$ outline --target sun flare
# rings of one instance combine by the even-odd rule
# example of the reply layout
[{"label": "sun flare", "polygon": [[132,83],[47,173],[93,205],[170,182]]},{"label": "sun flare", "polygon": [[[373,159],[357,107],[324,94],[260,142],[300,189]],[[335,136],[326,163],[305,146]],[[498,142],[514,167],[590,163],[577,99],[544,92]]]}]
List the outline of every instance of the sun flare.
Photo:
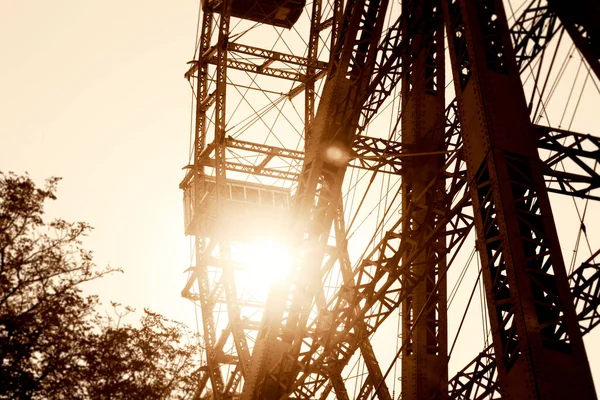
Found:
[{"label": "sun flare", "polygon": [[291,269],[293,260],[293,256],[289,248],[283,241],[275,239],[262,239],[247,243],[242,243],[236,244],[233,248],[233,257],[239,267],[239,280],[238,282],[240,289],[246,291],[258,300],[265,300],[272,284],[280,281],[288,275]]}]

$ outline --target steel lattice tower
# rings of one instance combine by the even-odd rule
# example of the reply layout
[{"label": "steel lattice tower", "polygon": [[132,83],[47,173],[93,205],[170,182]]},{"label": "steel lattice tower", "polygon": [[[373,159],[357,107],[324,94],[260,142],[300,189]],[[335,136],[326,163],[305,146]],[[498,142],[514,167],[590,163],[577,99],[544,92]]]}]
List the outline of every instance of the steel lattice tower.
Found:
[{"label": "steel lattice tower", "polygon": [[[182,295],[194,301],[201,313],[205,362],[194,398],[236,399],[472,399],[596,399],[596,392],[582,337],[600,323],[600,249],[571,271],[565,265],[553,199],[560,195],[586,202],[577,235],[586,235],[585,213],[600,200],[600,135],[576,133],[570,130],[585,89],[600,82],[600,0],[527,0],[516,9],[501,0],[406,0],[399,4],[385,0],[203,0],[196,55],[185,75],[194,90],[195,127],[190,161],[183,181],[186,234],[194,237],[194,258]],[[485,311],[482,347],[464,368],[449,367],[454,346],[448,326],[460,333],[478,283]],[[540,123],[552,110],[551,100],[568,67],[555,67],[557,58],[571,59],[575,53],[582,60],[572,86],[576,87],[582,67],[585,77],[568,129]],[[260,270],[251,266],[250,255],[258,240],[279,240],[289,255],[286,275],[269,281],[268,294],[253,291]],[[468,270],[476,282],[464,311],[448,311]],[[471,267],[462,250],[474,239],[479,268]],[[276,258],[271,247],[257,255],[259,265]],[[398,390],[390,372],[396,366],[401,384]],[[389,334],[395,320],[401,324],[396,334]],[[465,272],[455,272],[463,262]]]}]

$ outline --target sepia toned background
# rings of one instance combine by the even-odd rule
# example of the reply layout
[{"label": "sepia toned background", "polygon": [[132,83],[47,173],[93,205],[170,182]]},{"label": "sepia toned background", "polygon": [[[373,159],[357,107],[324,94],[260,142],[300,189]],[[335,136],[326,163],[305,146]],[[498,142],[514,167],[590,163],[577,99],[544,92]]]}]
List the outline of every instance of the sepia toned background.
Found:
[{"label": "sepia toned background", "polygon": [[[88,285],[87,290],[100,295],[104,307],[109,308],[109,301],[115,301],[141,309],[145,307],[185,322],[195,329],[197,317],[190,302],[181,298],[180,293],[185,281],[184,270],[190,266],[190,240],[183,235],[181,192],[178,187],[189,153],[191,90],[183,75],[194,52],[198,6],[198,0],[182,0],[175,2],[102,0],[37,2],[0,0],[0,171],[28,172],[39,185],[49,176],[63,177],[56,202],[48,206],[48,216],[89,222],[95,228],[86,244],[94,253],[98,266],[122,267],[124,271]],[[600,333],[597,329],[585,338],[596,382],[600,382]],[[557,211],[557,218],[567,220],[576,218],[568,200]],[[599,220],[591,218],[588,232],[598,231]],[[573,245],[563,242],[567,263]],[[598,249],[600,238],[592,237],[591,247]],[[599,104],[590,101],[584,104],[588,110]],[[568,236],[574,238],[577,231],[571,231]],[[598,126],[592,120],[588,126]]]},{"label": "sepia toned background", "polygon": [[133,1],[89,1],[19,2],[1,0],[0,10],[0,170],[27,173],[40,185],[49,176],[62,177],[56,202],[48,206],[48,215],[89,222],[95,229],[87,242],[87,247],[94,251],[97,264],[123,268],[125,273],[106,278],[94,284],[93,291],[100,294],[106,306],[111,299],[141,309],[147,307],[174,318],[190,320],[193,308],[179,296],[184,281],[183,270],[189,266],[188,240],[183,235],[180,191],[178,187],[189,149],[190,89],[183,77],[188,59],[192,57],[198,8],[198,1],[161,2]]}]

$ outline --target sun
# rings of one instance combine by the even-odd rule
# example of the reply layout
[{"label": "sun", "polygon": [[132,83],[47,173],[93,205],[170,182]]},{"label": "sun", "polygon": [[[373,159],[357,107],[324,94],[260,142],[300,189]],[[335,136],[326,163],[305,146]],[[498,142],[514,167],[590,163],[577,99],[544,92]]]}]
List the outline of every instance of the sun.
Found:
[{"label": "sun", "polygon": [[280,282],[289,275],[293,262],[293,255],[288,245],[282,240],[274,238],[263,238],[245,243],[237,243],[232,246],[232,253],[233,259],[236,265],[236,279],[239,288],[256,298],[256,300],[266,300],[271,285],[277,282]]}]

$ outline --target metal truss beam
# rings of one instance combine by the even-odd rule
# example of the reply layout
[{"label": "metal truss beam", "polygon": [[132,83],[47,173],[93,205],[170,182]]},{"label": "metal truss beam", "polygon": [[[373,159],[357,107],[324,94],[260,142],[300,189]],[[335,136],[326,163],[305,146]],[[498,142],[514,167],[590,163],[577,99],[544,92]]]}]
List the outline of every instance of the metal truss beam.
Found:
[{"label": "metal truss beam", "polygon": [[330,375],[330,379],[337,399],[344,400],[351,400],[348,394],[343,380],[340,373],[334,373]]},{"label": "metal truss beam", "polygon": [[356,400],[365,400],[370,398],[373,390],[374,388],[373,384],[373,380],[368,377],[364,382],[361,387],[359,392],[355,399]]},{"label": "metal truss beam", "polygon": [[[418,239],[407,240],[399,234],[393,234],[394,227],[366,260],[359,264],[353,283],[337,294],[326,309],[322,310],[325,320],[329,319],[331,315],[342,315],[341,307],[352,300],[354,292],[358,302],[365,298],[376,298],[375,304],[365,306],[375,311],[368,314],[355,316],[354,320],[337,321],[340,331],[342,326],[347,328],[339,339],[328,348],[320,348],[323,344],[318,335],[313,338],[311,350],[302,355],[306,371],[299,380],[295,392],[299,397],[313,395],[325,384],[320,398],[325,399],[332,389],[335,382],[327,381],[319,372],[322,365],[334,364],[340,372],[351,358],[361,340],[366,342],[369,334],[378,327],[373,325],[373,319],[383,322],[422,279],[404,275],[407,271],[393,271],[394,262],[382,262],[387,259],[400,260],[403,254],[410,253],[410,248],[421,248],[413,241]],[[448,217],[451,222],[443,234],[450,238],[447,251],[454,250],[449,265],[454,259],[457,251],[472,226],[469,216],[463,214],[461,206],[455,204]],[[442,170],[447,171],[447,177],[451,178],[450,187],[460,190],[463,185],[465,174],[462,164],[456,153],[447,153],[451,155]],[[381,389],[383,380],[379,378],[374,380],[368,377],[358,396],[366,396],[377,386]],[[460,137],[455,130],[447,129],[446,149],[457,149],[460,145]],[[371,285],[364,282],[365,286],[360,289],[356,288],[356,276],[372,277]],[[449,197],[456,197],[455,203],[468,202],[463,204],[465,210],[469,207],[468,196],[455,193]],[[454,121],[455,108],[451,107],[446,110],[447,121]],[[375,288],[384,284],[379,296],[372,296]],[[387,257],[373,260],[372,257],[380,252]],[[432,230],[439,231],[446,222],[442,221],[439,226]],[[321,356],[311,363],[311,357],[315,358],[317,351]],[[403,219],[397,222],[397,227],[402,225]],[[368,335],[362,338],[357,332]],[[421,233],[415,236],[421,237],[425,230]],[[439,260],[431,260],[433,265]],[[363,296],[358,294],[364,289]],[[428,240],[434,240],[435,234]],[[434,179],[430,185],[436,184]],[[329,322],[328,329],[332,329]],[[381,307],[377,302],[382,302]],[[397,285],[396,281],[402,285]],[[406,242],[402,243],[403,238]]]},{"label": "metal truss beam", "polygon": [[[319,60],[313,57],[301,57],[297,56],[274,51],[241,44],[234,42],[229,44],[228,49],[229,53],[237,53],[249,55],[262,58],[263,60],[260,64],[276,62],[282,62],[321,70],[327,68],[328,63]],[[319,16],[315,13],[315,17]]]},{"label": "metal truss beam", "polygon": [[[314,0],[312,7],[309,35],[307,60],[309,64],[307,68],[307,76],[316,77],[317,69],[312,65],[318,60],[319,40],[321,29],[322,9],[323,7],[322,0]],[[305,122],[305,136],[310,138],[312,129],[313,122],[315,115],[315,103],[316,99],[315,88],[315,78],[306,80],[301,86],[303,86],[305,96],[304,103],[305,108],[304,112]],[[325,63],[319,72],[324,74],[329,64]],[[292,98],[291,94],[288,98]]]},{"label": "metal truss beam", "polygon": [[[187,283],[182,293],[188,292],[195,281],[198,286],[199,299],[201,311],[203,316],[203,331],[207,357],[206,371],[199,385],[197,392],[200,396],[209,379],[216,399],[219,400],[223,391],[224,383],[220,370],[218,359],[218,352],[215,347],[217,341],[216,336],[216,324],[213,316],[209,296],[209,281],[207,263],[203,258],[209,255],[212,248],[212,244],[207,248],[205,242],[199,238],[195,238],[196,267]],[[194,151],[194,165],[199,161],[199,152],[206,144],[205,135],[207,128],[207,120],[206,113],[207,109],[202,101],[209,98],[208,89],[208,65],[204,62],[197,62],[196,66],[197,70],[197,95],[196,110]],[[208,11],[203,14],[202,23],[202,34],[199,51],[204,53],[209,48],[211,40],[213,27],[213,13]]]},{"label": "metal truss beam", "polygon": [[[221,364],[236,364],[235,370],[231,375],[225,385],[223,392],[227,394],[232,395],[242,375],[238,364],[239,360],[237,356],[230,356],[225,354],[223,350],[231,333],[231,326],[229,323],[221,333],[214,346],[214,350],[218,356],[218,362]],[[199,394],[203,391],[209,379],[210,374],[207,367],[202,367],[201,371],[203,372],[199,380],[198,385],[196,388],[197,398],[199,398]],[[240,321],[244,330],[258,330],[258,325],[251,321]]]},{"label": "metal truss beam", "polygon": [[600,138],[587,134],[583,134],[536,125],[539,136],[537,144],[539,149],[548,150],[549,154],[543,154],[542,159],[546,168],[544,172],[548,189],[552,192],[596,200],[600,200],[600,194],[594,191],[600,187],[600,175],[599,171],[600,155]]},{"label": "metal truss beam", "polygon": [[449,383],[449,391],[448,400],[462,399],[480,399],[501,400],[502,398],[499,392],[499,382],[497,374],[497,367],[495,362],[493,346],[489,345],[478,356],[452,378]]},{"label": "metal truss beam", "polygon": [[[237,149],[256,154],[266,155],[263,159],[255,163],[247,164],[230,161],[225,162],[227,170],[291,181],[298,181],[300,175],[298,171],[304,158],[304,152],[239,140],[231,138],[226,138],[226,149]],[[414,153],[402,152],[402,143],[384,139],[358,135],[354,141],[353,148],[349,158],[350,162],[349,167],[398,175],[402,174],[403,159],[407,157],[418,157],[423,153]],[[206,147],[201,156],[200,165],[214,168],[215,159],[210,157],[215,148],[214,142]],[[275,158],[285,160],[288,167],[279,169],[267,168],[268,164]]]},{"label": "metal truss beam", "polygon": [[[383,400],[393,400],[391,396],[383,375],[380,364],[377,360],[375,353],[369,340],[362,340],[359,344],[359,348],[368,372],[368,377],[369,385],[373,390],[378,399]],[[360,324],[357,330],[357,334],[362,337],[367,337],[365,324]],[[359,393],[355,400],[366,400],[367,394],[371,392],[370,390],[362,395]]]},{"label": "metal truss beam", "polygon": [[[198,286],[197,298],[199,299],[203,320],[203,332],[207,357],[206,373],[201,379],[196,395],[201,395],[210,379],[212,395],[216,399],[229,397],[228,390],[236,390],[230,378],[226,385],[222,376],[220,365],[230,363],[236,363],[240,374],[246,374],[249,360],[249,351],[240,315],[240,308],[233,275],[233,266],[230,260],[229,243],[221,238],[213,238],[210,242],[207,238],[195,237],[196,265],[183,291],[183,296],[192,297],[189,292],[195,281]],[[196,120],[194,150],[194,171],[204,171],[203,152],[206,144],[207,122],[206,112],[214,103],[215,111],[215,140],[211,147],[214,152],[214,162],[212,166],[215,171],[217,206],[217,216],[223,212],[221,205],[226,181],[225,150],[224,146],[225,130],[225,117],[227,69],[228,64],[227,51],[231,5],[231,1],[224,1],[219,4],[218,33],[216,45],[209,49],[212,38],[213,13],[209,10],[203,14],[202,32],[200,48],[201,59],[192,66],[197,74],[198,94],[196,104]],[[216,328],[213,311],[221,290],[225,291],[225,299],[229,321],[229,328],[216,339]],[[220,281],[211,288],[208,272],[208,265],[221,267],[223,272]],[[208,65],[212,61],[216,66],[215,92],[208,94]],[[225,356],[222,349],[230,333],[236,350],[236,356]],[[212,255],[218,248],[218,256]],[[201,199],[195,199],[198,205]]]},{"label": "metal truss beam", "polygon": [[[233,267],[231,260],[230,245],[227,241],[221,240],[219,244],[220,248],[220,255],[223,265],[223,276],[229,325],[234,343],[237,356],[235,373],[229,380],[233,380],[238,374],[247,377],[250,359],[250,352],[241,318],[240,305],[236,288]],[[226,386],[230,390],[234,391],[237,385],[235,382]],[[225,392],[229,395],[234,393]]]},{"label": "metal truss beam", "polygon": [[548,0],[548,8],[558,16],[562,24],[583,56],[586,60],[598,79],[600,79],[600,27],[598,23],[600,16],[600,2],[597,0],[579,0],[575,1],[557,0]]},{"label": "metal truss beam", "polygon": [[[490,345],[485,349],[472,361],[452,378],[449,384],[449,400],[486,399],[502,399],[497,373],[497,367],[493,347]],[[600,324],[600,250],[598,250],[569,276],[569,282],[574,299],[580,328],[584,335],[588,333],[595,327]]]},{"label": "metal truss beam", "polygon": [[[238,163],[236,162],[228,161],[224,163],[226,170],[231,171],[240,172],[253,175],[262,176],[279,179],[293,181],[297,181],[299,178],[299,173],[282,170],[266,168],[264,166]],[[216,163],[213,158],[203,160],[202,165],[209,167],[214,167]]]},{"label": "metal truss beam", "polygon": [[600,248],[574,272],[570,276],[570,281],[576,309],[577,310],[579,323],[583,334],[587,334],[600,323]]},{"label": "metal truss beam", "polygon": [[[227,67],[230,68],[255,74],[269,76],[298,82],[302,82],[306,81],[307,77],[305,74],[289,71],[284,69],[274,68],[243,61],[239,61],[234,59],[227,59]],[[215,56],[207,61],[211,64],[216,64],[217,60]]]},{"label": "metal truss beam", "polygon": [[[351,164],[348,166],[366,170],[377,171],[384,173],[402,174],[402,162],[400,158],[418,156],[423,153],[412,153],[402,152],[402,143],[379,138],[375,138],[361,135],[354,141],[354,151],[350,157]],[[226,148],[242,150],[267,155],[259,164],[244,164],[226,161],[227,170],[242,172],[288,180],[298,181],[299,173],[266,168],[268,162],[275,158],[279,158],[296,161],[291,166],[295,169],[299,168],[301,162],[304,158],[303,152],[277,147],[242,141],[228,138],[226,142]],[[211,167],[215,164],[214,158],[210,158],[211,151],[214,150],[214,145],[209,145],[203,154],[201,165]],[[390,167],[390,169],[383,168]]]},{"label": "metal truss beam", "polygon": [[408,47],[408,41],[403,39],[401,26],[403,19],[401,15],[387,31],[384,38],[378,47],[378,52],[372,78],[369,83],[369,87],[365,93],[365,99],[362,103],[361,112],[362,116],[360,124],[364,128],[376,113],[385,100],[392,92],[402,77],[402,64],[401,55]]},{"label": "metal truss beam", "polygon": [[[207,367],[207,376],[210,380],[214,392],[217,399],[221,398],[224,386],[223,378],[220,371],[219,364],[219,353],[216,347],[217,340],[216,327],[212,312],[213,311],[208,301],[207,295],[209,291],[208,277],[208,273],[206,265],[198,265],[196,274],[198,287],[198,291],[200,294],[200,306],[202,314],[204,342],[206,347]],[[201,251],[198,245],[195,251]],[[203,383],[206,384],[206,378]]]},{"label": "metal truss beam", "polygon": [[510,28],[510,32],[515,51],[515,55],[519,71],[523,72],[532,62],[546,47],[550,41],[559,30],[559,26],[556,15],[549,11],[546,0],[532,0]]},{"label": "metal truss beam", "polygon": [[356,160],[351,166],[362,169],[387,173],[398,174],[402,173],[403,158],[412,156],[400,142],[366,136],[364,135],[358,135],[354,141],[350,160]]},{"label": "metal truss beam", "polygon": [[[238,74],[228,74],[228,70],[237,69],[255,75],[264,75],[296,81],[304,85],[307,99],[305,121],[309,125],[314,113],[314,90],[310,89],[317,77],[322,76],[328,64],[318,60],[319,31],[332,26],[332,37],[338,37],[340,19],[337,14],[331,22],[321,23],[320,1],[313,2],[309,54],[306,58],[229,42],[232,0],[218,1],[205,4],[199,61],[194,61],[185,75],[187,79],[196,78],[198,83],[196,107],[196,130],[193,171],[181,185],[188,185],[191,177],[205,172],[206,167],[213,168],[216,182],[216,217],[223,213],[223,196],[226,183],[226,170],[298,181],[298,173],[268,167],[273,157],[290,156],[279,150],[277,155],[269,154],[257,165],[249,165],[226,158],[228,147],[225,127],[227,87]],[[207,247],[207,238],[197,237],[196,266],[184,290],[184,296],[199,299],[202,305],[203,321],[209,325],[213,319],[214,304],[223,299],[227,307],[229,327],[218,340],[214,336],[214,323],[211,330],[205,327],[208,362],[197,397],[210,390],[215,398],[228,398],[239,395],[239,383],[243,380],[249,387],[254,372],[260,372],[260,368],[249,371],[249,352],[240,315],[240,307],[249,305],[238,299],[233,274],[234,269],[227,240],[215,233]],[[218,280],[210,281],[204,272],[201,255],[222,273]],[[209,121],[205,113],[214,106],[214,142],[207,146],[206,140]],[[235,363],[235,370],[224,384],[220,364]],[[222,355],[222,342],[232,339],[235,349],[233,355]],[[213,64],[217,73],[213,80],[208,79],[208,67]],[[216,21],[218,37],[215,45],[211,47],[215,34],[211,26]],[[202,288],[196,294],[189,293],[194,282]],[[334,0],[334,9],[341,9],[342,1]],[[212,251],[213,245],[218,254],[211,256],[204,253]],[[208,94],[208,82],[215,90]],[[210,379],[212,388],[205,388]]]},{"label": "metal truss beam", "polygon": [[[227,52],[228,50],[227,67],[249,72],[255,74],[259,74],[300,82],[306,82],[308,76],[314,80],[314,75],[327,68],[327,63],[313,58],[306,58],[233,42],[228,44]],[[216,45],[209,48],[203,52],[202,61],[216,65],[217,61],[216,54]],[[190,62],[190,67],[183,76],[188,80],[197,73],[198,69],[199,61],[195,60]],[[290,71],[287,69],[269,67],[276,62],[294,65],[300,67],[299,71]],[[248,62],[245,56],[252,56],[253,62]]]},{"label": "metal truss beam", "polygon": [[530,120],[511,40],[502,0],[443,0],[443,6],[459,113],[465,158],[471,190],[479,252],[482,262],[482,272],[500,385],[507,398],[530,398],[561,399],[570,396],[588,399],[596,398],[586,353],[569,289],[566,273],[543,175],[543,164],[539,161],[536,135]]},{"label": "metal truss beam", "polygon": [[[545,177],[547,191],[555,193],[594,200],[600,200],[600,193],[596,193],[600,185],[600,137],[589,134],[585,134],[539,125],[533,125],[533,129],[537,138],[537,147],[540,151],[540,159],[543,164],[542,171]],[[456,100],[446,108],[446,128],[447,134],[459,135],[461,129],[460,122],[455,111],[457,106]]]},{"label": "metal truss beam", "polygon": [[[414,240],[413,236],[419,234],[419,230],[432,230],[444,216],[443,212],[447,209],[444,180],[439,180],[433,185],[428,185],[443,166],[445,159],[446,143],[444,135],[445,115],[444,110],[445,92],[444,27],[440,0],[411,0],[402,2],[402,37],[411,38],[410,45],[403,49],[402,60],[403,67],[401,121],[403,144],[414,151],[428,154],[406,160],[402,183],[402,202],[405,218],[402,229],[405,240]],[[447,392],[447,330],[446,257],[439,255],[446,253],[445,237],[421,244],[425,247],[410,266],[413,275],[425,277],[402,302],[402,326],[403,350],[401,356],[402,383],[400,396],[405,400],[415,400],[444,399]],[[427,194],[417,201],[412,198],[423,191]],[[384,380],[380,378],[375,381],[375,385]]]}]

